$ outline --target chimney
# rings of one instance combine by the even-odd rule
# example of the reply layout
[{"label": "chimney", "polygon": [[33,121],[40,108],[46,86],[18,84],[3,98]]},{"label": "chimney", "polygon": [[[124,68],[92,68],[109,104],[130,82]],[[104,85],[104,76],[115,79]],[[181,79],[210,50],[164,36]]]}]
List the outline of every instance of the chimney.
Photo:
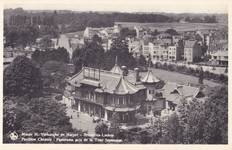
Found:
[{"label": "chimney", "polygon": [[126,66],[123,66],[121,67],[123,72],[122,74],[123,76],[127,76],[128,72],[128,71]]},{"label": "chimney", "polygon": [[140,80],[139,72],[139,68],[134,68],[135,74],[136,83],[137,82],[141,81]]}]

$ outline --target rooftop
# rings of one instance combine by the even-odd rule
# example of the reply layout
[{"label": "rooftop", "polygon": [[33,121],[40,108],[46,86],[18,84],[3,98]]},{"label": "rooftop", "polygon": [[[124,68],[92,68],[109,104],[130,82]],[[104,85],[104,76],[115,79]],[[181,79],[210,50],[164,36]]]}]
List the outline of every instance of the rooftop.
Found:
[{"label": "rooftop", "polygon": [[154,76],[151,70],[149,70],[144,78],[140,80],[144,83],[156,83],[160,81],[157,77]]},{"label": "rooftop", "polygon": [[168,82],[168,84],[167,82],[163,88],[163,96],[169,101],[171,101],[176,104],[179,104],[181,99],[187,97],[196,97],[200,91],[200,89],[196,87],[185,85],[180,85],[176,83]]},{"label": "rooftop", "polygon": [[215,51],[217,52],[210,54],[213,56],[228,56],[228,51],[224,51],[226,50],[222,51]]},{"label": "rooftop", "polygon": [[186,40],[185,43],[185,47],[190,48],[194,47],[194,46],[196,42],[195,40]]},{"label": "rooftop", "polygon": [[[133,94],[141,90],[146,88],[143,85],[139,84],[135,84],[131,82],[127,79],[127,76],[122,76],[122,74],[116,73],[109,71],[96,69],[87,67],[83,67],[81,71],[77,74],[72,77],[68,80],[70,84],[75,85],[73,86],[79,87],[83,84],[84,84],[97,87],[96,92],[104,92],[113,94]],[[100,76],[99,74],[100,72]]]}]

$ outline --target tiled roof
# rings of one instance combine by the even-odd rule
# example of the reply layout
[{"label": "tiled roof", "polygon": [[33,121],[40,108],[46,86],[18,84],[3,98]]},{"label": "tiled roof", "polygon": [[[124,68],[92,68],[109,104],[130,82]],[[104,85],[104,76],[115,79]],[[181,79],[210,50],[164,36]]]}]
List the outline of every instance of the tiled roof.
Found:
[{"label": "tiled roof", "polygon": [[163,95],[168,101],[172,101],[177,104],[179,104],[180,100],[181,99],[187,97],[196,97],[197,95],[200,91],[200,89],[199,88],[186,85],[178,85],[177,83],[173,83],[169,82],[168,83],[167,82],[163,88],[164,92],[163,90]]},{"label": "tiled roof", "polygon": [[228,51],[215,51],[217,52],[210,54],[213,56],[228,56]]},{"label": "tiled roof", "polygon": [[155,39],[153,42],[154,45],[171,45],[172,44],[172,40],[170,39]]},{"label": "tiled roof", "polygon": [[129,82],[122,76],[121,77],[116,87],[115,86],[115,91],[114,89],[113,93],[120,94],[128,94],[132,93],[133,94],[137,92],[138,92],[138,91],[137,87],[133,85]]},{"label": "tiled roof", "polygon": [[116,55],[115,61],[115,65],[110,71],[113,73],[122,74],[123,73],[122,69],[118,66],[117,61],[117,57]]},{"label": "tiled roof", "polygon": [[157,77],[154,76],[151,70],[149,70],[144,78],[140,80],[144,83],[156,83],[160,81]]},{"label": "tiled roof", "polygon": [[195,45],[196,41],[194,40],[186,40],[185,43],[185,47],[190,48],[191,48]]},{"label": "tiled roof", "polygon": [[114,73],[122,74],[123,71],[122,70],[116,63],[115,65],[110,71]]},{"label": "tiled roof", "polygon": [[145,89],[145,87],[141,85],[137,85],[133,83],[132,83],[125,77],[118,73],[114,73],[110,71],[100,70],[100,80],[99,77],[99,70],[97,69],[84,67],[80,72],[68,80],[71,85],[76,86],[80,86],[83,84],[85,84],[97,87],[96,92],[102,92],[120,94],[133,94],[139,91],[140,90]]}]

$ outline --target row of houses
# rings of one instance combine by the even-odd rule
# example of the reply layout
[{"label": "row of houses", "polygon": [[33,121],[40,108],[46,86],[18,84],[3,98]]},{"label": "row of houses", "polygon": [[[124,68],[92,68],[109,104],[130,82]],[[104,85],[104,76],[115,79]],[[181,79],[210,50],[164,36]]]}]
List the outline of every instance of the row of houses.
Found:
[{"label": "row of houses", "polygon": [[[171,35],[168,33],[163,32],[156,35],[152,36],[150,32],[143,28],[137,27],[133,27],[136,32],[136,37],[127,37],[128,44],[128,48],[129,52],[133,54],[134,58],[142,55],[149,60],[149,56],[153,62],[160,61],[184,61],[192,63],[201,60],[206,54],[211,56],[211,60],[212,64],[228,64],[228,40],[214,37],[220,31],[188,31],[175,35]],[[101,43],[105,51],[108,51],[111,47],[114,38],[118,38],[121,28],[118,24],[113,27],[101,28],[96,28],[88,27],[83,31],[74,32],[74,33],[61,34],[58,39],[52,39],[52,47],[56,48],[63,47],[67,49],[71,59],[73,51],[77,48],[81,47],[86,43],[84,42],[92,40],[93,36],[96,35],[102,39]],[[218,56],[222,54],[226,56]],[[217,52],[218,51],[226,51],[224,52]]]},{"label": "row of houses", "polygon": [[142,42],[136,41],[129,43],[129,48],[131,53],[136,57],[141,55],[145,56],[148,60],[149,56],[153,62],[160,61],[175,61],[184,60],[187,62],[195,62],[199,59],[201,58],[202,54],[201,43],[195,40],[185,40],[187,41],[179,40],[177,43],[173,44],[170,39],[162,39],[160,40],[156,40],[152,42],[147,42],[147,43],[143,41]]},{"label": "row of houses", "polygon": [[[137,57],[141,55],[145,56],[145,58],[150,59],[154,62],[159,61],[183,61],[192,63],[199,61],[207,55],[211,57],[210,61],[215,63],[211,64],[228,64],[228,40],[219,38],[214,38],[215,34],[221,31],[193,31],[189,32],[185,32],[178,35],[171,35],[167,33],[161,33],[151,38],[147,34],[143,34],[142,38],[138,39],[139,38],[133,39],[128,39],[128,46],[129,52],[133,53],[134,57]],[[146,32],[142,30],[137,31],[140,36],[139,31]],[[218,56],[222,54],[224,56]]]}]

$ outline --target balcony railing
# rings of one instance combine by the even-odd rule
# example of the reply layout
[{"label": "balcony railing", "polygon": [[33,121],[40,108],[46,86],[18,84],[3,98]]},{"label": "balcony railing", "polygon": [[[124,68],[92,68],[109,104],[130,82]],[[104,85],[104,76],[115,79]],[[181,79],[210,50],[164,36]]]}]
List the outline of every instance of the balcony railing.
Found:
[{"label": "balcony railing", "polygon": [[81,101],[85,101],[91,103],[92,103],[103,106],[107,107],[105,106],[115,107],[122,108],[126,108],[131,107],[129,108],[135,107],[140,104],[136,103],[124,104],[106,104],[100,103],[93,99],[86,97],[81,96],[81,94],[75,93],[73,92],[71,95],[75,98],[81,100]]}]

